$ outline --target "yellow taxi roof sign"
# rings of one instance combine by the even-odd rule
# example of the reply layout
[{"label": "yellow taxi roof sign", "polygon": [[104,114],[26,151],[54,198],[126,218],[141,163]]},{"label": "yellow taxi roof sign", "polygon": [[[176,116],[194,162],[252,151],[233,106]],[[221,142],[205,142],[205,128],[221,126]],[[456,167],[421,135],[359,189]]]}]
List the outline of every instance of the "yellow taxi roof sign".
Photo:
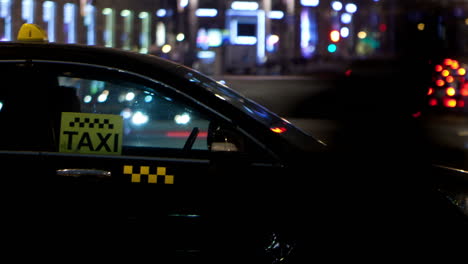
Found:
[{"label": "yellow taxi roof sign", "polygon": [[17,38],[18,41],[35,42],[46,42],[48,41],[47,34],[41,27],[36,24],[26,23],[21,26],[21,27],[18,33]]}]

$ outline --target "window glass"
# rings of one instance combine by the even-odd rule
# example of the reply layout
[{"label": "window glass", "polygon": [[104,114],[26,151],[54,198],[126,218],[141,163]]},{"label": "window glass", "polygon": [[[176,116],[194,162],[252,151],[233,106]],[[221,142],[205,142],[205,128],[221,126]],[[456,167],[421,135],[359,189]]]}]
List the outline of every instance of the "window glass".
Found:
[{"label": "window glass", "polygon": [[0,98],[0,123],[5,124],[0,131],[0,150],[45,151],[68,153],[151,156],[166,155],[177,157],[196,157],[207,158],[222,155],[245,157],[258,161],[271,162],[275,156],[261,144],[236,125],[231,123],[224,115],[179,92],[176,88],[160,82],[120,70],[80,64],[51,62],[13,62],[0,64],[0,71],[4,73]]},{"label": "window glass", "polygon": [[[124,129],[123,146],[135,146],[182,149],[192,130],[196,127],[199,132],[192,149],[208,150],[206,139],[209,122],[202,114],[170,95],[164,93],[163,89],[157,90],[138,83],[119,80],[100,80],[78,77],[69,72],[68,75],[59,76],[59,85],[67,87],[74,87],[80,102],[80,112],[85,113],[113,114],[122,116],[124,121]],[[159,88],[165,88],[160,83]]]}]

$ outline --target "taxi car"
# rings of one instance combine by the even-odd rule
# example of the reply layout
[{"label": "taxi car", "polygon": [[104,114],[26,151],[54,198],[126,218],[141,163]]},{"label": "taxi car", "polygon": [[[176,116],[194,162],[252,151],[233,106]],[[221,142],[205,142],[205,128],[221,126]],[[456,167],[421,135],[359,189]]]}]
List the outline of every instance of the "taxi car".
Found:
[{"label": "taxi car", "polygon": [[[381,162],[367,163],[355,152],[337,156],[327,145],[266,108],[213,79],[187,67],[159,57],[111,48],[73,44],[47,43],[43,29],[33,24],[23,24],[16,42],[0,42],[0,122],[0,146],[3,230],[4,250],[9,249],[50,258],[66,256],[76,258],[111,261],[130,256],[135,263],[163,260],[167,263],[217,263],[222,262],[243,263],[299,263],[314,256],[327,255],[323,249],[335,249],[346,241],[346,249],[354,248],[356,233],[376,234],[376,223],[368,224],[371,219],[377,219],[374,204],[383,202],[384,193],[389,187],[375,186],[372,192],[367,192],[362,180],[384,179],[386,184],[391,182],[385,177],[401,166],[380,168]],[[384,233],[399,227],[395,222],[384,222]],[[444,204],[449,220],[455,208]],[[381,153],[364,156],[378,162]],[[432,223],[435,213],[422,218]],[[414,201],[404,201],[412,211]],[[365,194],[381,192],[368,199]],[[400,210],[391,212],[397,219]],[[411,218],[405,210],[405,219]]]},{"label": "taxi car", "polygon": [[[6,201],[11,201],[13,195],[21,205],[7,202],[2,210],[7,215],[9,227],[19,227],[10,237],[15,240],[51,238],[55,249],[87,251],[97,247],[102,252],[103,245],[112,245],[113,253],[132,252],[133,256],[159,257],[174,253],[171,257],[201,257],[204,248],[212,252],[230,252],[229,245],[236,248],[236,256],[251,244],[258,244],[261,254],[283,248],[279,258],[283,258],[289,245],[278,246],[276,227],[281,222],[283,211],[291,205],[287,190],[301,175],[314,175],[326,150],[325,145],[267,109],[220,83],[189,68],[155,56],[108,48],[46,42],[42,29],[33,24],[24,24],[18,34],[18,41],[0,43],[0,74],[2,82],[0,93],[0,119],[2,123],[0,146],[2,186],[10,191]],[[302,160],[316,164],[307,164],[307,171],[295,167]],[[247,233],[240,247],[238,238]],[[45,246],[41,243],[34,243],[34,247]],[[267,247],[273,242],[276,249]],[[275,198],[280,192],[285,197]],[[265,243],[257,242],[264,238]]]}]

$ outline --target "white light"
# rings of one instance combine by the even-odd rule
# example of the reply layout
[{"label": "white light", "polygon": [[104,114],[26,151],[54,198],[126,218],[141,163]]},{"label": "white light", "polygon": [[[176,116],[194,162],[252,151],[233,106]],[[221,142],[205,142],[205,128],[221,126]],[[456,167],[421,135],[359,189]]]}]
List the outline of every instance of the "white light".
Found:
[{"label": "white light", "polygon": [[142,19],[148,18],[149,15],[148,12],[140,12],[139,14],[139,18]]},{"label": "white light", "polygon": [[188,5],[189,1],[190,0],[180,0],[180,7],[184,8]]},{"label": "white light", "polygon": [[257,38],[252,36],[238,36],[235,40],[235,44],[242,45],[253,45],[257,43]]},{"label": "white light", "polygon": [[301,1],[301,5],[306,6],[310,6],[314,7],[318,6],[320,1],[318,0],[301,0],[300,3]]},{"label": "white light", "polygon": [[257,49],[257,61],[261,64],[265,62],[266,58],[265,54],[266,50],[266,35],[265,31],[266,25],[266,15],[264,10],[258,10],[257,15],[258,22],[257,27],[257,35],[258,39],[257,44],[258,42]]},{"label": "white light", "polygon": [[164,45],[166,41],[166,28],[163,22],[158,22],[156,28],[156,33],[157,37],[156,38],[156,43],[158,47],[160,47]]},{"label": "white light", "polygon": [[171,45],[167,44],[165,44],[161,49],[162,52],[167,54],[168,53],[172,50],[172,49]]},{"label": "white light", "polygon": [[112,9],[110,8],[105,8],[102,10],[102,14],[104,15],[108,15],[112,14]]},{"label": "white light", "polygon": [[135,98],[135,94],[132,92],[130,92],[126,94],[125,99],[125,100],[130,101],[131,101]]},{"label": "white light", "polygon": [[176,37],[176,40],[179,41],[179,42],[184,40],[185,38],[185,37],[184,33],[178,33]]},{"label": "white light", "polygon": [[3,103],[1,101],[0,103],[0,111],[1,111],[3,107]]},{"label": "white light", "polygon": [[149,117],[145,114],[139,111],[137,111],[132,117],[132,123],[136,125],[141,125],[147,123],[149,119]]},{"label": "white light", "polygon": [[284,16],[284,12],[277,10],[272,10],[274,11],[270,11],[268,17],[271,19],[282,19]]},{"label": "white light", "polygon": [[219,29],[209,29],[207,33],[208,42],[208,46],[213,47],[218,47],[222,45],[223,38],[222,33]]},{"label": "white light", "polygon": [[348,37],[349,35],[349,28],[346,27],[342,27],[340,30],[340,35],[344,38]]},{"label": "white light", "polygon": [[123,17],[129,17],[127,16],[131,15],[131,11],[127,9],[125,9],[121,11],[120,15]]},{"label": "white light", "polygon": [[213,17],[217,16],[218,11],[216,9],[202,8],[198,8],[195,13],[197,17]]},{"label": "white light", "polygon": [[231,9],[236,10],[256,10],[259,8],[259,4],[257,2],[239,1],[233,1],[231,5]]},{"label": "white light", "polygon": [[165,17],[167,13],[166,9],[158,9],[156,13],[157,16],[160,17]]},{"label": "white light", "polygon": [[267,43],[270,45],[274,45],[279,42],[279,36],[277,35],[270,35],[267,40]]},{"label": "white light", "polygon": [[184,113],[180,115],[176,115],[174,118],[175,123],[178,124],[184,125],[190,122],[191,119],[189,114],[185,113]]},{"label": "white light", "polygon": [[343,7],[342,3],[338,1],[334,1],[333,3],[332,1],[332,9],[336,11],[340,11]]},{"label": "white light", "polygon": [[356,5],[352,3],[348,3],[347,5],[346,3],[345,10],[350,13],[355,13],[357,11],[357,7]]},{"label": "white light", "polygon": [[342,17],[340,18],[342,23],[347,24],[349,24],[352,20],[352,15],[348,13],[344,13],[340,16]]},{"label": "white light", "polygon": [[108,97],[107,94],[102,94],[98,96],[98,102],[102,103],[106,101]]},{"label": "white light", "polygon": [[92,96],[90,95],[86,95],[83,99],[84,103],[90,103],[92,100]]},{"label": "white light", "polygon": [[129,119],[131,117],[132,113],[130,109],[128,108],[124,108],[126,109],[122,110],[120,115],[125,119]]},{"label": "white light", "polygon": [[217,94],[215,94],[215,96],[225,101],[227,99],[222,96],[223,95]]}]

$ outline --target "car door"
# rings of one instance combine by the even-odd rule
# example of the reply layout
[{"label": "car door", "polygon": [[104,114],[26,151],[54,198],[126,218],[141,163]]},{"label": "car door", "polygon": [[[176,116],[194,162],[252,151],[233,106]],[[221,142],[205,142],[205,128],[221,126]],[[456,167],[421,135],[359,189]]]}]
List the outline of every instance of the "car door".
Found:
[{"label": "car door", "polygon": [[[42,205],[40,213],[53,226],[83,225],[93,229],[109,230],[113,226],[119,226],[129,235],[155,242],[161,248],[189,248],[199,246],[206,236],[209,222],[212,227],[222,222],[236,222],[237,227],[260,220],[251,213],[259,214],[267,208],[268,192],[277,191],[271,182],[278,182],[277,177],[282,174],[282,169],[277,159],[255,139],[240,129],[220,112],[192,99],[166,83],[117,69],[104,68],[99,66],[59,62],[2,63],[14,76],[27,76],[21,90],[25,94],[34,91],[34,104],[15,104],[19,110],[13,111],[11,119],[18,123],[30,123],[29,127],[11,127],[2,139],[2,157],[21,166],[23,183],[27,182],[30,190],[34,190],[35,203]],[[10,99],[5,96],[3,113],[10,112],[7,106],[13,105]],[[10,166],[8,172],[12,175],[19,174],[19,166]],[[12,78],[11,84],[20,85],[19,79]],[[237,228],[224,228],[223,232],[231,232]],[[30,140],[26,140],[26,135],[32,135]]]}]

